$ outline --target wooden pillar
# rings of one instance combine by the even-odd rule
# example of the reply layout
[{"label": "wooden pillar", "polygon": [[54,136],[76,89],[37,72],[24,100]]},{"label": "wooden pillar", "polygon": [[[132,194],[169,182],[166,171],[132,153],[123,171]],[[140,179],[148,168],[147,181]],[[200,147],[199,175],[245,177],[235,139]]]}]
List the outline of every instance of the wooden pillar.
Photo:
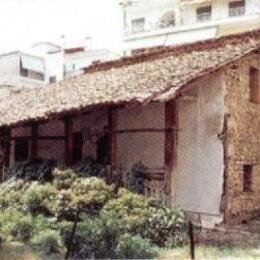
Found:
[{"label": "wooden pillar", "polygon": [[64,157],[64,161],[66,166],[70,166],[72,165],[73,143],[73,123],[72,119],[68,118],[67,118],[62,122],[64,122],[65,138],[65,146]]},{"label": "wooden pillar", "polygon": [[4,181],[5,177],[4,175],[5,169],[9,167],[10,163],[10,144],[11,146],[10,140],[11,136],[11,132],[10,128],[4,127],[6,128],[2,128],[1,133],[2,131],[2,169],[0,178],[1,178],[0,182]]},{"label": "wooden pillar", "polygon": [[32,124],[31,129],[31,158],[33,159],[38,158],[38,124],[34,123],[36,124]]},{"label": "wooden pillar", "polygon": [[109,161],[112,168],[115,168],[116,166],[116,160],[117,142],[116,134],[117,126],[117,110],[112,108],[110,109],[109,110],[109,115],[108,122],[109,134],[110,146],[109,144],[110,150],[109,156],[110,155]]},{"label": "wooden pillar", "polygon": [[176,160],[177,154],[176,154],[177,132],[177,104],[175,100],[169,100],[165,105],[165,189],[168,199],[170,199],[172,194],[172,189],[173,173],[174,165],[176,164]]}]

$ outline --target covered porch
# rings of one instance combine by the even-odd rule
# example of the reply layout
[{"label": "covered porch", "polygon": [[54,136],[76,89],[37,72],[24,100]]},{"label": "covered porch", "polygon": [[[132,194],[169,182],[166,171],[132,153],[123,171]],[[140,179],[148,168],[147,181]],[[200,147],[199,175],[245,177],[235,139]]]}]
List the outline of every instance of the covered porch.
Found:
[{"label": "covered porch", "polygon": [[[81,162],[85,158],[93,158],[99,163],[106,165],[108,178],[113,170],[118,169],[124,174],[130,172],[134,164],[140,162],[146,167],[145,178],[145,195],[152,196],[165,202],[171,203],[171,183],[172,171],[176,157],[174,148],[177,136],[177,108],[175,100],[171,100],[165,103],[156,102],[144,105],[108,106],[96,107],[89,109],[85,109],[76,113],[60,114],[55,117],[40,121],[0,128],[2,140],[1,153],[3,168],[9,167],[17,163],[38,158],[45,160],[51,159],[56,161],[60,165],[64,165],[70,167]],[[1,180],[5,179],[3,170]]]}]

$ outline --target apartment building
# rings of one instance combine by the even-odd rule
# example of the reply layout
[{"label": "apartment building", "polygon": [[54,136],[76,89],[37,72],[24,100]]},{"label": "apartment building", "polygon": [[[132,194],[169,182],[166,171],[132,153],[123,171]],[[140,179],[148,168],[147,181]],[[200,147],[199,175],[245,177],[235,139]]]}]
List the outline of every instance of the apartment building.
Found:
[{"label": "apartment building", "polygon": [[148,47],[179,44],[192,42],[209,39],[229,34],[252,30],[260,27],[260,0],[131,0],[124,0],[120,2],[123,11],[124,23],[123,48],[125,53],[130,53],[136,50]]}]

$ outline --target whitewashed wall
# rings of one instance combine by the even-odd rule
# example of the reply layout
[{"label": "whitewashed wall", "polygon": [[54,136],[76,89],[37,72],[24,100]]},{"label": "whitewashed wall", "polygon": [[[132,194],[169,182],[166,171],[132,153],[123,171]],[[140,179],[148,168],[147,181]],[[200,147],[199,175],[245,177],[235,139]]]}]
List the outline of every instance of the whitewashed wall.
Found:
[{"label": "whitewashed wall", "polygon": [[6,55],[2,55],[0,58],[0,84],[3,85],[8,85],[17,86],[17,84],[19,80],[19,54],[18,52],[14,52]]},{"label": "whitewashed wall", "polygon": [[[144,107],[139,107],[123,109],[118,111],[118,131],[124,131],[117,134],[117,162],[118,166],[127,171],[130,170],[134,163],[141,161],[142,163],[152,171],[160,171],[164,166],[164,143],[165,133],[163,130],[165,128],[164,113],[164,104],[160,104],[151,104]],[[158,132],[126,132],[129,130],[152,129],[162,130]]]},{"label": "whitewashed wall", "polygon": [[187,93],[184,97],[180,99],[178,104],[179,108],[179,123],[177,161],[177,171],[174,186],[176,197],[176,203],[182,206],[187,211],[211,214],[220,215],[220,207],[223,184],[224,162],[224,156],[223,145],[218,136],[222,131],[224,119],[223,102],[223,94],[224,82],[222,76],[219,74],[214,77],[201,82],[194,90]]}]

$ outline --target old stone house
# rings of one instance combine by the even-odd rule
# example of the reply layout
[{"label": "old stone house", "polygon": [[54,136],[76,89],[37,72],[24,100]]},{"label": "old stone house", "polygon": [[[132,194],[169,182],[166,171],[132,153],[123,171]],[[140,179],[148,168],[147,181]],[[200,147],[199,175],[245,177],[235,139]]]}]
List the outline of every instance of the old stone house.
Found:
[{"label": "old stone house", "polygon": [[260,30],[177,47],[162,47],[143,54],[115,61],[98,64],[88,68],[84,74],[42,89],[25,90],[14,94],[0,103],[0,118],[3,165],[8,166],[31,157],[52,158],[63,164],[70,165],[89,155],[103,161],[105,155],[109,155],[108,164],[113,168],[119,168],[124,172],[128,171],[134,163],[141,161],[147,168],[147,194],[160,197],[172,205],[180,205],[188,212],[200,216],[203,221],[234,223],[245,221],[259,214],[260,210],[260,56]]}]

